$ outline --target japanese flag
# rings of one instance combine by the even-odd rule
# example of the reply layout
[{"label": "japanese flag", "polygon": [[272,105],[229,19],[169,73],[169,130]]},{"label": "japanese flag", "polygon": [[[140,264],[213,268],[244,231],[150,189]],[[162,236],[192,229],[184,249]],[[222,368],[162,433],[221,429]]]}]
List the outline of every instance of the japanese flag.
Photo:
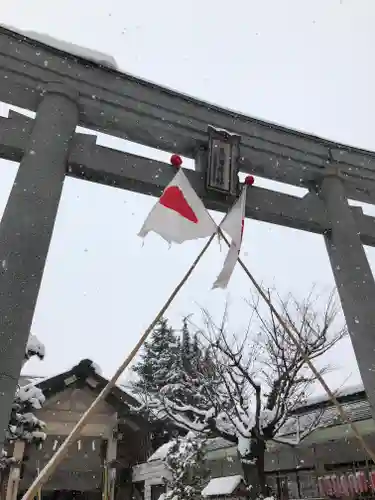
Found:
[{"label": "japanese flag", "polygon": [[179,169],[177,173],[171,182],[165,189],[158,201],[154,206],[145,221],[139,233],[139,237],[145,237],[148,233],[152,231],[158,234],[169,243],[182,243],[185,241],[208,237],[217,232],[217,226],[189,182],[182,169]]},{"label": "japanese flag", "polygon": [[246,206],[247,184],[244,184],[240,197],[239,197],[220,225],[221,230],[231,237],[231,244],[229,250],[225,259],[223,267],[214,284],[213,283],[213,288],[226,288],[228,284],[236,264],[239,254],[241,246],[244,227],[245,210]]}]

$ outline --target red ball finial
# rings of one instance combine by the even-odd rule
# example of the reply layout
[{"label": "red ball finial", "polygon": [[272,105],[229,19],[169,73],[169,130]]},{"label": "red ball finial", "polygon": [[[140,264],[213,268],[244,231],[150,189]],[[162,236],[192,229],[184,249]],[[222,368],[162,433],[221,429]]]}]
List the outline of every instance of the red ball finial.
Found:
[{"label": "red ball finial", "polygon": [[183,162],[182,163],[182,158],[178,155],[177,154],[173,154],[170,159],[170,163],[175,167],[177,167],[177,168],[181,166]]},{"label": "red ball finial", "polygon": [[250,186],[254,184],[255,180],[253,176],[252,175],[248,175],[247,177],[246,175],[245,181],[244,181],[246,185],[250,185]]}]

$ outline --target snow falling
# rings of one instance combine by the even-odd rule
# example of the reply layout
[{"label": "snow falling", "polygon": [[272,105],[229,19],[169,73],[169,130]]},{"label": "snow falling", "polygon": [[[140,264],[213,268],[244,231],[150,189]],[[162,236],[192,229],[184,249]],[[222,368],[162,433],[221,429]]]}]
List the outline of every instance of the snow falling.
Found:
[{"label": "snow falling", "polygon": [[[6,161],[21,162],[4,204],[0,252],[3,298],[2,355],[6,358],[0,395],[4,448],[0,457],[0,491],[23,492],[53,456],[50,487],[59,492],[70,483],[54,475],[65,453],[77,490],[102,490],[104,500],[114,500],[118,485],[133,482],[134,498],[155,499],[155,485],[159,500],[188,500],[218,497],[259,499],[356,496],[375,492],[374,453],[365,434],[372,421],[374,367],[372,339],[375,292],[369,254],[364,245],[375,246],[373,212],[364,205],[374,203],[372,185],[373,153],[298,132],[296,128],[329,136],[325,125],[333,115],[335,131],[344,123],[362,123],[348,105],[344,120],[335,106],[323,122],[319,111],[315,128],[309,121],[324,104],[323,96],[312,93],[306,101],[306,81],[301,86],[301,57],[297,60],[298,73],[285,55],[293,59],[296,52],[295,29],[275,4],[274,18],[284,31],[270,53],[265,53],[269,31],[279,30],[267,13],[267,25],[258,30],[260,6],[250,16],[241,11],[235,33],[218,17],[214,51],[207,21],[213,13],[202,3],[200,17],[186,24],[184,36],[175,37],[176,23],[168,23],[168,72],[160,63],[159,54],[153,52],[152,65],[176,88],[188,88],[217,102],[221,86],[225,86],[225,106],[235,103],[244,85],[243,101],[271,108],[276,123],[283,104],[291,116],[302,110],[306,121],[294,121],[295,130],[247,117],[247,104],[241,101],[235,111],[190,97],[126,73],[136,46],[139,68],[145,58],[142,42],[132,46],[127,17],[100,11],[99,50],[110,38],[107,23],[120,23],[126,44],[114,44],[111,51],[93,50],[37,31],[13,28],[11,22],[0,25],[3,57],[1,97],[12,105],[8,117],[0,117],[1,154]],[[258,61],[283,60],[277,86],[282,88],[282,98],[256,94],[255,82],[275,81],[274,77],[249,78],[233,44],[250,47],[256,55],[248,69],[258,75]],[[322,40],[326,23],[346,55],[345,38],[333,34],[352,7],[340,1],[334,23],[317,10],[305,12],[298,22],[298,44],[310,53],[304,37],[318,27]],[[133,191],[114,205],[78,194],[72,224],[64,205],[72,181],[117,193],[122,189]],[[352,342],[363,384],[331,388],[330,358],[341,358],[347,372],[346,347]],[[310,232],[327,248],[331,266],[322,271],[314,252],[292,250],[297,239]],[[339,76],[339,56],[328,42],[322,45],[328,57],[309,57],[311,71],[324,77],[333,69]],[[332,271],[337,293],[320,293],[293,284]],[[75,269],[68,255],[80,246],[60,236],[62,226],[79,226],[82,259]],[[42,378],[24,375],[29,366],[46,359],[59,373]],[[266,249],[259,236],[266,224],[289,228]],[[150,318],[183,267],[190,269],[147,329]],[[231,315],[230,299],[208,289],[212,286],[234,292],[237,314]],[[194,89],[194,75],[206,82],[211,65],[215,68],[215,84]],[[200,45],[193,69],[182,50],[187,39],[191,49]],[[80,337],[90,355],[99,347],[102,365],[81,356]],[[141,16],[152,19],[152,30],[159,29],[158,10],[148,7]],[[367,110],[361,100],[365,94],[368,76],[357,93],[355,110]],[[208,241],[190,268],[187,262],[200,239]],[[66,25],[60,12],[55,32],[65,25],[67,39],[77,16]],[[338,94],[347,82],[342,77],[332,103],[353,100]],[[51,312],[48,295],[57,288],[59,306]],[[237,36],[244,19],[250,37],[245,44]],[[44,484],[40,477],[25,496],[35,497]],[[339,471],[325,470],[326,464],[346,458]],[[348,18],[353,31],[362,8],[358,6]],[[217,78],[216,52],[225,62],[223,75]],[[45,338],[47,329],[54,340],[46,347],[30,330]],[[228,79],[238,66],[245,74],[233,84]],[[320,446],[326,446],[327,459],[317,467]],[[293,36],[292,50],[281,49],[290,32]],[[130,241],[136,227],[146,244]],[[24,355],[17,368],[11,367],[8,360]],[[95,244],[89,244],[89,230],[99,235]],[[349,74],[358,74],[354,66],[362,49],[351,63]],[[65,366],[67,354],[76,358],[72,367]],[[156,197],[153,208],[141,194]],[[288,68],[287,83],[283,87],[282,68]],[[198,42],[203,18],[205,40]],[[122,352],[130,354],[117,370]],[[278,270],[274,284],[268,267]],[[223,33],[228,33],[224,52],[221,46]],[[291,102],[286,89],[296,89]],[[177,83],[188,74],[191,82]],[[116,238],[107,237],[113,225]],[[163,37],[152,40],[156,49]],[[181,287],[185,295],[174,300]],[[56,255],[60,274],[55,277]],[[143,341],[133,346],[143,332]],[[68,287],[61,286],[70,275]]]}]

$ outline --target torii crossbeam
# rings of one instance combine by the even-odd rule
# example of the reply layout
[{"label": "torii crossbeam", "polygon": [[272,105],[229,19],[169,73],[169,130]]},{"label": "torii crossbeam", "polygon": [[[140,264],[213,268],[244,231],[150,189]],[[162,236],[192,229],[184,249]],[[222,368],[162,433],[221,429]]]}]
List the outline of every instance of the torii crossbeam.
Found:
[{"label": "torii crossbeam", "polygon": [[98,146],[93,136],[74,133],[78,125],[165,151],[177,153],[196,160],[200,168],[187,174],[198,194],[210,209],[227,211],[232,201],[225,195],[206,191],[201,153],[208,147],[208,125],[230,131],[240,136],[240,170],[289,184],[307,188],[309,192],[303,199],[254,186],[247,201],[247,217],[324,235],[333,272],[365,388],[371,405],[375,410],[375,282],[362,244],[375,246],[375,219],[348,205],[348,199],[375,204],[375,155],[263,122],[214,106],[58,50],[0,27],[0,101],[37,112],[35,120],[13,112],[6,118],[0,118],[0,157],[21,162],[0,226],[0,449],[2,444],[29,334],[65,175],[158,196],[174,175],[170,167],[164,163]]}]

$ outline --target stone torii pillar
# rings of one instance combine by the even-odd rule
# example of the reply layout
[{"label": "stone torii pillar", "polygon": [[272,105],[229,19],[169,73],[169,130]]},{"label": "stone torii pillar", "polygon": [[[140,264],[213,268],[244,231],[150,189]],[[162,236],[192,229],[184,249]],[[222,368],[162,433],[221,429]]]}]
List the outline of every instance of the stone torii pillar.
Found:
[{"label": "stone torii pillar", "polygon": [[58,83],[50,83],[43,89],[33,129],[16,177],[0,226],[0,451],[4,442],[4,432],[8,425],[11,407],[18,382],[29,334],[55,221],[66,172],[69,146],[79,120],[78,99],[76,92]]},{"label": "stone torii pillar", "polygon": [[325,236],[325,242],[348,329],[364,386],[372,411],[373,418],[375,418],[375,281],[362,243],[353,211],[348,202],[343,181],[338,169],[334,168],[328,170],[321,183],[320,190],[320,196],[324,200],[331,228]]}]

